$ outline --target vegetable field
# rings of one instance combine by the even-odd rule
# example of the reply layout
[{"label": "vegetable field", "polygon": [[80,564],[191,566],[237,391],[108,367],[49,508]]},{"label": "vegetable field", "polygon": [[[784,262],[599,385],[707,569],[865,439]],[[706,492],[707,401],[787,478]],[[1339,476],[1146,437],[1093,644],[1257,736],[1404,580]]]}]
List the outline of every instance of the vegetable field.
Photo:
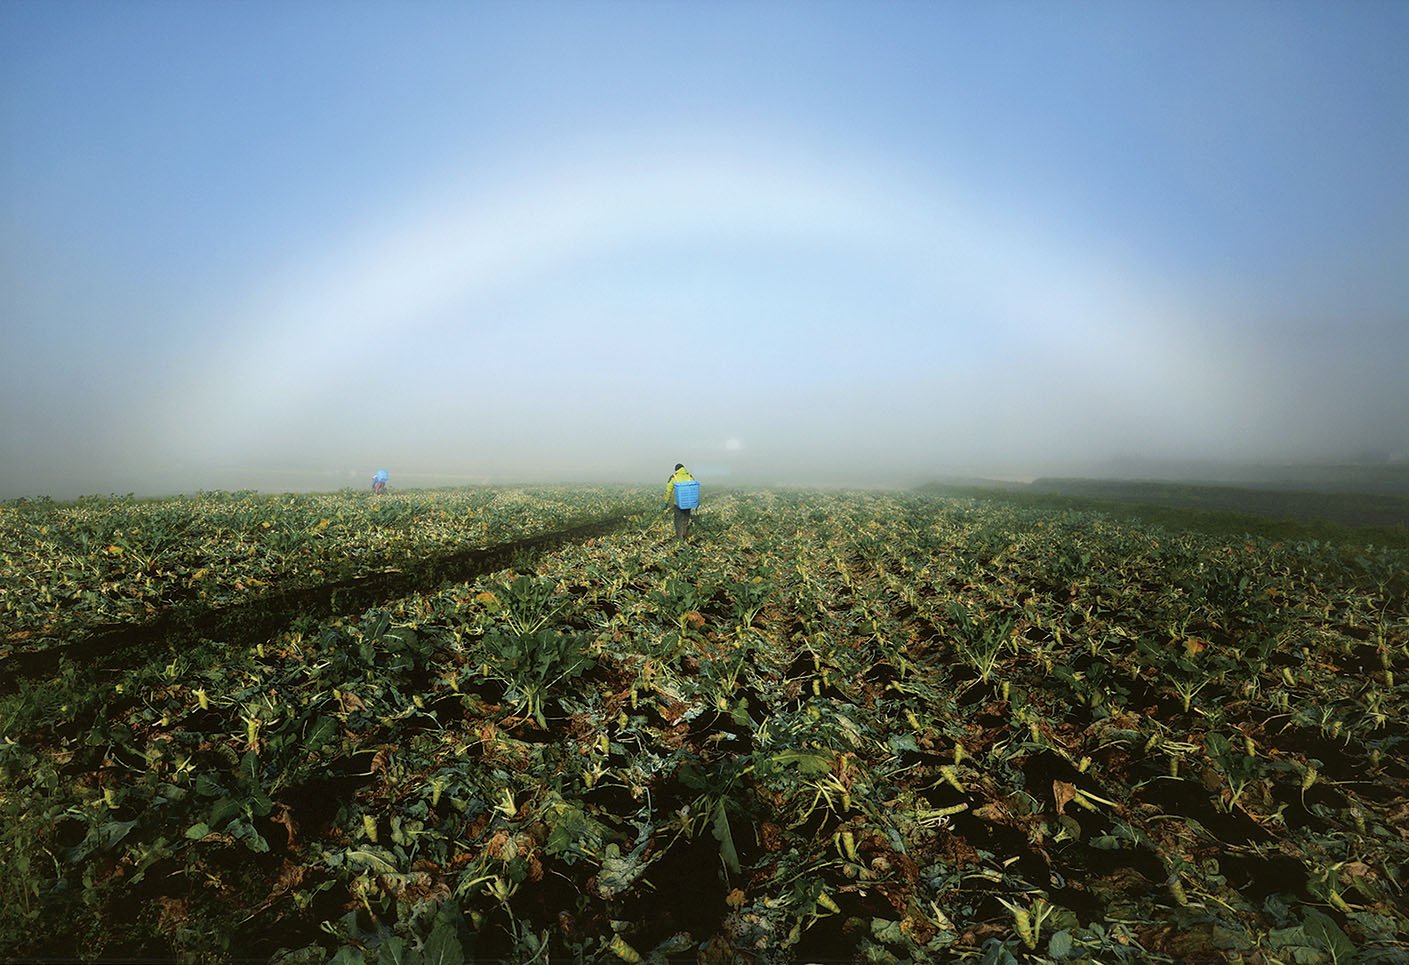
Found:
[{"label": "vegetable field", "polygon": [[674,540],[651,487],[266,496],[227,493],[158,501],[102,499],[0,505],[0,958],[409,963],[460,961],[755,963],[973,961],[1405,962],[1409,954],[1409,552],[1360,544],[1205,536],[1101,515],[926,493],[709,492],[689,544]]}]

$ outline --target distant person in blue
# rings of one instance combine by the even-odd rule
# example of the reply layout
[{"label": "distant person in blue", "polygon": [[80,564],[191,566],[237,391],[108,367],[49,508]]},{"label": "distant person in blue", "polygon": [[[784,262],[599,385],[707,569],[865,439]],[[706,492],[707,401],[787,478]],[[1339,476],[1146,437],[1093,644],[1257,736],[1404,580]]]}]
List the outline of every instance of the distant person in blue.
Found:
[{"label": "distant person in blue", "polygon": [[388,472],[384,469],[379,469],[374,475],[372,481],[372,492],[375,494],[382,494],[385,490],[389,477]]},{"label": "distant person in blue", "polygon": [[699,505],[699,484],[682,464],[676,464],[674,472],[668,481],[666,493],[667,505],[673,510],[675,534],[682,540],[686,539],[691,520],[691,512]]}]

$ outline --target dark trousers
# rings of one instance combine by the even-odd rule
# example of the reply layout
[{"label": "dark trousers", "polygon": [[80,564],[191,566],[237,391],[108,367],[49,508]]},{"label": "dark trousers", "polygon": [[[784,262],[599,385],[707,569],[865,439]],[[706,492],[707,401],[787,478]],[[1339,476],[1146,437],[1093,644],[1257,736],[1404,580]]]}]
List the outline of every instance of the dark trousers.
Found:
[{"label": "dark trousers", "polygon": [[677,537],[685,540],[691,519],[691,510],[672,506],[674,521],[674,526]]}]

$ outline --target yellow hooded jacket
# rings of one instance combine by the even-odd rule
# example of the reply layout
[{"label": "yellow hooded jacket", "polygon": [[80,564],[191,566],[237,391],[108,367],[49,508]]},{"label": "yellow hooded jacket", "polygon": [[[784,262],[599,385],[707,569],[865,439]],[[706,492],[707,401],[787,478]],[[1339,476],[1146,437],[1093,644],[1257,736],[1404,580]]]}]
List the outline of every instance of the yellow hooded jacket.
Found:
[{"label": "yellow hooded jacket", "polygon": [[675,504],[674,493],[674,487],[676,482],[692,481],[694,478],[684,467],[674,472],[667,484],[666,495],[667,503],[672,506]]}]

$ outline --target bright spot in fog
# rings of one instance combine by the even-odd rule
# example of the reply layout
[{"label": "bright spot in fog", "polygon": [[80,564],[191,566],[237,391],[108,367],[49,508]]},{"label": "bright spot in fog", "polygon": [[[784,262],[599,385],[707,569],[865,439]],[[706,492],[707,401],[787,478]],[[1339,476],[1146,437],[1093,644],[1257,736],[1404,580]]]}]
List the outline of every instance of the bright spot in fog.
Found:
[{"label": "bright spot in fog", "polygon": [[732,437],[726,440],[724,447],[727,451],[737,451],[743,448],[741,441],[738,439]]}]

